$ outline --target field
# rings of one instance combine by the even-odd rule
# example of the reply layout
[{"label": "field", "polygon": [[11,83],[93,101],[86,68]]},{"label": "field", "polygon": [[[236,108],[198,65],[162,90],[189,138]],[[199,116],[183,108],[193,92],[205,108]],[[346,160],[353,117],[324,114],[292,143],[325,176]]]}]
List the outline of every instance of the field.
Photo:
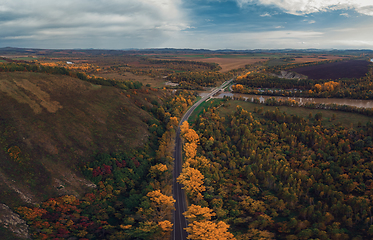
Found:
[{"label": "field", "polygon": [[[272,54],[243,54],[241,55],[228,54],[224,55],[183,55],[175,56],[171,58],[165,58],[163,59],[176,60],[174,59],[182,60],[195,61],[213,63],[217,63],[222,68],[219,72],[227,72],[231,70],[239,68],[243,68],[247,65],[252,64],[262,64],[266,63],[266,65],[271,66],[281,65],[285,64],[294,63],[302,63],[319,61],[332,60],[344,59],[345,57],[336,56],[332,55],[308,55],[293,57],[292,55]],[[162,55],[157,57],[162,58]]]},{"label": "field", "polygon": [[115,73],[100,73],[95,75],[104,78],[122,81],[138,81],[142,83],[145,87],[148,83],[151,87],[156,88],[163,88],[165,85],[165,79],[164,79],[160,77],[151,77],[144,75],[136,75],[129,72],[122,73],[118,73],[114,72]]},{"label": "field", "polygon": [[264,62],[269,59],[263,58],[252,58],[245,56],[240,57],[236,56],[223,56],[225,57],[220,56],[216,57],[217,56],[211,57],[213,56],[210,57],[202,55],[190,55],[186,56],[180,56],[172,58],[164,58],[164,60],[180,60],[193,61],[200,62],[213,63],[217,63],[221,68],[220,72],[224,73],[234,69],[242,68],[246,68],[244,67],[249,64],[254,64],[262,62]]},{"label": "field", "polygon": [[197,61],[213,63],[217,63],[222,68],[219,72],[227,72],[234,69],[243,68],[247,65],[249,64],[253,64],[266,61],[266,59],[258,58],[201,58],[188,58],[183,60]]},{"label": "field", "polygon": [[368,70],[369,62],[364,60],[351,60],[349,61],[335,62],[333,63],[317,65],[310,66],[291,69],[293,71],[307,76],[311,79],[330,79],[335,80],[341,78],[357,78],[364,77]]},{"label": "field", "polygon": [[14,57],[16,58],[12,58],[12,60],[18,60],[31,61],[36,60],[39,58],[31,57]]},{"label": "field", "polygon": [[345,59],[345,57],[334,56],[332,55],[321,55],[319,56],[306,56],[294,58],[294,63],[299,63],[312,62],[319,61],[330,60],[334,60]]},{"label": "field", "polygon": [[[238,105],[250,112],[254,112],[255,108],[259,109],[263,108],[263,112],[268,111],[274,111],[277,107],[281,112],[285,112],[290,115],[295,115],[308,119],[310,112],[314,117],[317,113],[321,113],[323,117],[322,120],[322,125],[327,126],[333,124],[337,125],[339,123],[344,126],[349,127],[353,126],[356,127],[359,125],[359,121],[363,125],[372,120],[370,117],[359,114],[343,112],[339,111],[334,111],[319,109],[309,109],[301,107],[274,106],[267,106],[263,104],[258,104],[247,102],[235,100],[233,101],[229,101],[223,106],[218,109],[222,116],[233,113]],[[331,120],[333,116],[335,113],[335,120]],[[258,114],[254,113],[252,114],[259,116]]]},{"label": "field", "polygon": [[267,66],[271,67],[279,65],[283,65],[291,63],[302,63],[313,62],[329,60],[334,60],[345,59],[346,57],[337,56],[331,55],[305,55],[303,56],[288,56],[280,58],[273,58],[269,60],[266,64]]}]

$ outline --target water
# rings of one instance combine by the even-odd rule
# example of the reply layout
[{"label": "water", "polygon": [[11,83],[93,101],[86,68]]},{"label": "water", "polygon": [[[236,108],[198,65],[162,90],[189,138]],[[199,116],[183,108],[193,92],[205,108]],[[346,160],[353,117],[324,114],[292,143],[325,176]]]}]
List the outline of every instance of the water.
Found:
[{"label": "water", "polygon": [[[235,93],[223,92],[213,97],[219,98],[223,98],[224,96],[233,97],[239,98],[240,97],[244,98],[245,100],[249,99],[250,100],[257,98],[259,98],[260,102],[263,103],[266,99],[275,97],[274,98],[277,100],[281,99],[282,100],[286,100],[291,99],[296,101],[300,103],[301,104],[309,103],[324,104],[331,104],[344,105],[353,106],[361,108],[373,108],[373,101],[371,100],[346,99],[334,98],[311,98],[289,97],[272,96],[262,95],[240,94]],[[200,93],[202,97],[208,93]]]}]

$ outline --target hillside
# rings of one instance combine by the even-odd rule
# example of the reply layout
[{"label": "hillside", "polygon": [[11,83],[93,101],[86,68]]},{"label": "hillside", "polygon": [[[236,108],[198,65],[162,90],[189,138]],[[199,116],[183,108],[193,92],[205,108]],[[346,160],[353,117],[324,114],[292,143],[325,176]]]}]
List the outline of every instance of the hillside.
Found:
[{"label": "hillside", "polygon": [[[96,153],[103,152],[118,152],[141,146],[146,141],[149,134],[147,120],[152,119],[151,115],[140,107],[151,107],[150,101],[159,99],[160,92],[156,91],[129,90],[125,92],[117,88],[94,85],[71,77],[38,73],[17,72],[13,73],[0,73],[0,165],[0,202],[12,207],[20,205],[38,203],[50,197],[65,194],[72,194],[79,196],[95,185],[84,179],[80,173],[79,168],[82,164],[91,160]],[[0,209],[0,219],[3,214]]]}]

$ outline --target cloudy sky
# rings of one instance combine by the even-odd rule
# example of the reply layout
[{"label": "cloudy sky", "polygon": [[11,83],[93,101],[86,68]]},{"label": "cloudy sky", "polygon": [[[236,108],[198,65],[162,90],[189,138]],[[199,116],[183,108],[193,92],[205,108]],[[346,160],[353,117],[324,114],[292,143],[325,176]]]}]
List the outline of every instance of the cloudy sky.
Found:
[{"label": "cloudy sky", "polygon": [[113,49],[142,48],[180,48],[233,49],[324,48],[373,49],[373,0],[66,0],[62,1],[40,0],[0,0],[0,47],[65,48],[90,48]]}]

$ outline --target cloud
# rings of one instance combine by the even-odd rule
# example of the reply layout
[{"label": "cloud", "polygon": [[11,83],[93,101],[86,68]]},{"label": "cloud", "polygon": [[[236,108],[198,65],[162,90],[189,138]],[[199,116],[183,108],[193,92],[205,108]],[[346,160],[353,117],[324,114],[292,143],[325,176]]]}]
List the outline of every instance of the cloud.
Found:
[{"label": "cloud", "polygon": [[308,20],[306,19],[302,21],[306,22],[310,24],[313,24],[317,22],[314,20]]},{"label": "cloud", "polygon": [[[164,47],[182,48],[188,44],[190,48],[201,49],[199,48],[216,49],[264,49],[295,48],[312,48],[320,46],[320,42],[324,41],[324,33],[316,31],[295,31],[279,29],[271,31],[257,32],[220,33],[201,33],[197,34],[189,31],[184,32],[174,39],[170,39],[170,41],[161,46]],[[306,42],[303,45],[302,42]]]},{"label": "cloud", "polygon": [[260,17],[271,17],[271,14],[267,13],[263,13],[265,14],[261,14]]},{"label": "cloud", "polygon": [[347,13],[341,13],[340,15],[342,16],[349,17],[349,14]]},{"label": "cloud", "polygon": [[[140,43],[148,43],[152,40],[159,41],[171,35],[175,32],[184,30],[189,28],[189,24],[181,9],[182,0],[128,0],[124,1],[118,0],[81,0],[77,1],[71,0],[58,1],[40,0],[28,1],[30,0],[3,0],[0,9],[0,41],[10,39],[29,39],[34,42],[41,41],[45,43],[49,41],[53,41],[62,47],[77,47],[72,44],[73,40],[77,43],[85,44],[87,48],[87,39],[94,39],[93,43],[91,47],[119,48],[134,47],[140,47]],[[130,38],[134,40],[135,44],[128,46]],[[115,46],[111,45],[115,42]]]},{"label": "cloud", "polygon": [[297,15],[302,15],[314,13],[318,12],[322,12],[336,10],[349,9],[353,9],[359,13],[367,15],[373,16],[373,4],[371,0],[236,0],[237,4],[241,7],[243,7],[248,4],[259,4],[271,6],[276,6],[282,9],[286,12],[290,14]]}]

